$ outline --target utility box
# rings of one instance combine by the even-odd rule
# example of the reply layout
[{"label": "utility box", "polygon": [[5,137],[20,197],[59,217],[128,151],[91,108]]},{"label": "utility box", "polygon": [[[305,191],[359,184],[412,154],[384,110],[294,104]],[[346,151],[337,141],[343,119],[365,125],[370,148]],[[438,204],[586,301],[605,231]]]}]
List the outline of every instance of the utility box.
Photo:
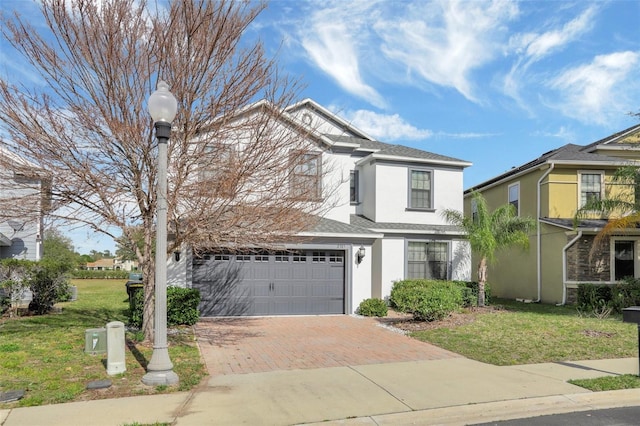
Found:
[{"label": "utility box", "polygon": [[107,375],[114,375],[122,373],[126,371],[125,352],[125,327],[123,322],[118,321],[108,322],[106,326],[107,330]]},{"label": "utility box", "polygon": [[634,323],[639,324],[640,326],[640,306],[631,306],[633,307],[624,308],[623,311],[623,322]]},{"label": "utility box", "polygon": [[105,328],[94,328],[85,330],[85,353],[94,354],[103,353],[107,353],[107,336]]},{"label": "utility box", "polygon": [[636,323],[638,328],[638,333],[639,367],[639,372],[638,376],[640,377],[640,306],[631,306],[633,307],[623,308],[623,322]]}]

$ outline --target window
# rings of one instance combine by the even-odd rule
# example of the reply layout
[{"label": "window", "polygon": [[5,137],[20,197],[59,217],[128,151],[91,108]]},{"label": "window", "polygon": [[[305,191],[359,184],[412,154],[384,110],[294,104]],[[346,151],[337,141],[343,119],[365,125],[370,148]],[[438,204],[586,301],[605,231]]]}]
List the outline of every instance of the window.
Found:
[{"label": "window", "polygon": [[582,207],[590,201],[595,200],[600,200],[602,197],[602,188],[603,172],[580,172],[579,177],[580,195],[579,206]]},{"label": "window", "polygon": [[520,190],[519,183],[516,183],[508,186],[508,203],[514,206],[516,215],[520,214],[519,206]]},{"label": "window", "polygon": [[410,170],[410,181],[409,185],[410,191],[410,203],[409,208],[418,209],[432,209],[432,175],[431,171],[419,170]]},{"label": "window", "polygon": [[295,198],[310,200],[319,200],[321,197],[321,153],[306,153],[296,152],[291,154],[291,161],[294,166],[290,184],[291,191],[291,195]]},{"label": "window", "polygon": [[616,281],[621,280],[627,277],[634,277],[635,271],[634,264],[635,266],[635,257],[634,255],[635,241],[621,240],[616,240],[614,243],[614,277]]},{"label": "window", "polygon": [[200,168],[199,175],[200,181],[204,184],[214,188],[217,195],[221,197],[228,198],[233,197],[237,179],[233,176],[236,169],[236,160],[237,154],[232,146],[222,143],[211,143],[205,147],[204,154],[198,159]]},{"label": "window", "polygon": [[408,242],[408,255],[407,278],[432,279],[446,280],[448,277],[448,254],[449,250],[448,243],[444,242]]},{"label": "window", "polygon": [[475,224],[478,220],[478,210],[477,201],[474,199],[472,199],[471,202],[471,212],[472,220]]},{"label": "window", "polygon": [[359,171],[353,169],[350,173],[350,202],[353,204],[357,204],[359,201]]}]

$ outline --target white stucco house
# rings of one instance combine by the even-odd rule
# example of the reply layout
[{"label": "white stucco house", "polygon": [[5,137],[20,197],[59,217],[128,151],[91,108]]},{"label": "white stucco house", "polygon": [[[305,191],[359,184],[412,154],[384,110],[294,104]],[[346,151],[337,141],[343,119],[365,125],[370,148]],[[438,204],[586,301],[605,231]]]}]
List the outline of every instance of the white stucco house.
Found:
[{"label": "white stucco house", "polygon": [[4,148],[0,145],[0,258],[11,258],[35,261],[41,260],[42,254],[43,211],[46,203],[46,195],[43,189],[43,180],[36,166]]},{"label": "white stucco house", "polygon": [[309,134],[310,165],[306,170],[311,178],[325,164],[332,163],[332,172],[317,175],[319,192],[331,187],[335,201],[313,228],[303,233],[304,242],[283,245],[282,250],[235,252],[214,251],[193,257],[190,250],[183,250],[180,256],[173,256],[169,263],[168,284],[198,288],[202,294],[201,315],[207,316],[317,314],[352,314],[364,298],[388,298],[394,281],[411,278],[470,280],[470,250],[462,231],[446,223],[440,213],[445,209],[463,210],[463,170],[472,164],[466,161],[400,145],[387,144],[376,140],[312,100],[307,99],[285,109],[287,119],[313,129]]}]

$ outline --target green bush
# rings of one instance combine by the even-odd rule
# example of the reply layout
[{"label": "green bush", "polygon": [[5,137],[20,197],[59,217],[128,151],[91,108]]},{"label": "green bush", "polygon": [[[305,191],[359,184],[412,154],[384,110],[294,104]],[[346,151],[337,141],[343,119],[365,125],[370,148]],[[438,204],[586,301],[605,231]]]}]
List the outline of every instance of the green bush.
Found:
[{"label": "green bush", "polygon": [[393,307],[402,312],[411,313],[416,320],[432,321],[442,319],[451,313],[460,309],[463,305],[463,291],[460,285],[450,281],[418,280],[405,280],[394,283],[391,293],[390,298]]},{"label": "green bush", "polygon": [[362,301],[356,311],[357,314],[365,316],[371,316],[382,317],[387,316],[388,310],[387,306],[384,300],[374,298],[370,298]]},{"label": "green bush", "polygon": [[634,278],[627,278],[614,286],[611,290],[613,307],[616,312],[621,313],[623,309],[632,306],[640,306],[640,279]]},{"label": "green bush", "polygon": [[201,298],[200,293],[197,289],[193,289],[171,286],[167,288],[167,321],[168,325],[193,325],[198,321],[200,314],[198,308]]},{"label": "green bush", "polygon": [[45,261],[43,260],[35,265],[29,272],[27,280],[33,297],[29,305],[29,311],[33,312],[38,315],[46,314],[51,311],[55,303],[62,301],[69,300],[71,293],[71,289],[66,276],[68,269],[67,265],[53,261]]},{"label": "green bush", "polygon": [[[462,288],[463,307],[473,307],[477,306],[478,302],[478,282],[472,281],[454,281],[452,282],[458,285]],[[485,305],[489,305],[491,297],[491,290],[489,284],[485,282]]]},{"label": "green bush", "polygon": [[[196,323],[200,315],[198,308],[201,298],[199,291],[196,289],[192,289],[169,286],[167,289],[167,326],[188,325],[192,325]],[[143,320],[143,303],[144,291],[138,288],[133,294],[129,318],[130,325],[137,327],[141,327]]]}]

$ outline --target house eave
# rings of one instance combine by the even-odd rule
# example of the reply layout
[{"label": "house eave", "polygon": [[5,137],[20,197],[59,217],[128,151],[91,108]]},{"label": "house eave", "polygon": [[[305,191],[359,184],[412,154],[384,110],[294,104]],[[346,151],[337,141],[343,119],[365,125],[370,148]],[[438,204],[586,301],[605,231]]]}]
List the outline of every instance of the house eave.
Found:
[{"label": "house eave", "polygon": [[355,163],[359,166],[371,161],[378,160],[384,160],[398,162],[408,162],[430,164],[434,164],[452,166],[464,167],[468,167],[472,165],[472,163],[464,161],[451,161],[435,159],[428,159],[422,158],[401,156],[397,156],[373,153]]}]

